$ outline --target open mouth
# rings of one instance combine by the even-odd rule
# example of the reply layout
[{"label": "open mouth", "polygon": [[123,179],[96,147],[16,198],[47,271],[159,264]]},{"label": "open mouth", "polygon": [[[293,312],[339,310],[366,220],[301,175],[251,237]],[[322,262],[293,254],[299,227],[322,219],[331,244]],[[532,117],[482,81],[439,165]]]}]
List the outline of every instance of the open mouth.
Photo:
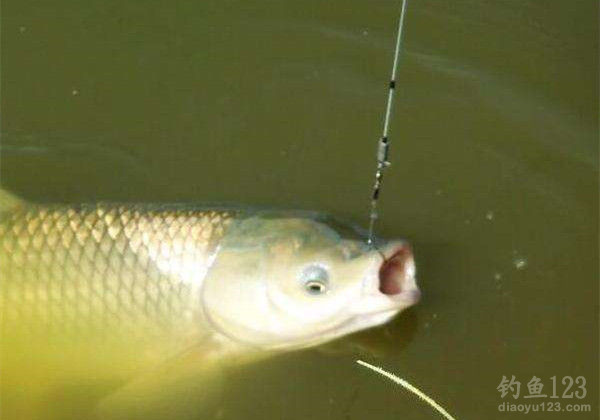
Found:
[{"label": "open mouth", "polygon": [[384,294],[389,296],[393,296],[401,294],[414,287],[414,282],[415,268],[413,256],[410,246],[404,242],[399,244],[395,244],[384,251],[383,252],[384,261],[379,270],[379,291]]},{"label": "open mouth", "polygon": [[388,320],[402,310],[414,305],[419,301],[421,294],[416,282],[416,270],[412,251],[410,245],[403,241],[393,241],[375,251],[378,255],[371,255],[373,264],[369,270],[369,274],[364,284],[363,295],[353,311],[362,315],[364,323],[367,318],[370,325],[378,325]]}]

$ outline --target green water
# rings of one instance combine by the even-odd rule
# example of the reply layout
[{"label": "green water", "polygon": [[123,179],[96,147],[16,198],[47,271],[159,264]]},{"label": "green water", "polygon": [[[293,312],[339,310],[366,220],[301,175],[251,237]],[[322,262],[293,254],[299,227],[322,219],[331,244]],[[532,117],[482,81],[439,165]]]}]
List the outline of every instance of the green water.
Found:
[{"label": "green water", "polygon": [[[433,419],[438,415],[412,396],[354,363],[357,357],[385,367],[425,390],[459,419],[521,419],[525,414],[500,412],[499,404],[553,402],[591,404],[591,413],[529,413],[525,419],[596,419],[598,414],[598,6],[596,1],[436,1],[410,2],[391,135],[391,166],[383,187],[378,232],[383,236],[407,238],[414,244],[423,302],[385,327],[322,349],[292,353],[233,372],[217,405],[208,414],[192,400],[170,419],[192,412],[199,419]],[[5,0],[2,5],[2,183],[30,198],[55,201],[111,200],[225,202],[326,211],[363,225],[366,221],[376,139],[380,135],[399,1],[171,1],[83,1],[25,2]],[[583,399],[524,399],[531,376],[540,377],[549,396],[552,376],[559,378],[557,395],[563,394],[562,376],[587,378],[587,396]],[[94,386],[72,385],[46,402],[48,418],[71,418],[96,395]],[[521,396],[516,400],[497,391],[503,375],[521,380]]]}]

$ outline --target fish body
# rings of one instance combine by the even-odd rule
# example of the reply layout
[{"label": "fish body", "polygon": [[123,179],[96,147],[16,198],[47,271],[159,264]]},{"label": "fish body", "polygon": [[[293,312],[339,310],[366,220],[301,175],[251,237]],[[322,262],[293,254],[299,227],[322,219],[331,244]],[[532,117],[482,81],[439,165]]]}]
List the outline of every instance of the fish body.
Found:
[{"label": "fish body", "polygon": [[[414,264],[408,244],[396,240],[378,250],[367,246],[363,240],[349,239],[323,221],[297,213],[192,207],[180,205],[89,204],[73,206],[32,204],[5,196],[0,212],[0,353],[5,370],[2,385],[24,381],[31,386],[46,380],[42,371],[61,372],[62,377],[80,378],[117,377],[122,383],[192,349],[198,356],[186,358],[203,364],[227,361],[246,361],[274,353],[316,345],[353,332],[381,324],[418,300]],[[11,367],[21,366],[18,372],[11,376]]]},{"label": "fish body", "polygon": [[41,328],[47,334],[81,337],[97,334],[104,339],[114,336],[154,332],[158,334],[191,334],[202,329],[196,324],[199,314],[198,293],[205,275],[213,262],[220,242],[234,214],[226,211],[170,209],[120,205],[42,206],[23,206],[0,216],[0,274],[3,280],[0,304],[5,332],[10,332],[10,326]]}]

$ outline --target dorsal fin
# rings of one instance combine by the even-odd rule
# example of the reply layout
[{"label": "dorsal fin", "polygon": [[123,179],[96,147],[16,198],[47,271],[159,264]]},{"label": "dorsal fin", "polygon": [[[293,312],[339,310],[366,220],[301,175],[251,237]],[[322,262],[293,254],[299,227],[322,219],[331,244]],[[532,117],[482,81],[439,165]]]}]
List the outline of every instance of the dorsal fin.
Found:
[{"label": "dorsal fin", "polygon": [[14,210],[17,207],[24,204],[24,200],[23,200],[12,193],[0,187],[0,212],[5,212]]}]

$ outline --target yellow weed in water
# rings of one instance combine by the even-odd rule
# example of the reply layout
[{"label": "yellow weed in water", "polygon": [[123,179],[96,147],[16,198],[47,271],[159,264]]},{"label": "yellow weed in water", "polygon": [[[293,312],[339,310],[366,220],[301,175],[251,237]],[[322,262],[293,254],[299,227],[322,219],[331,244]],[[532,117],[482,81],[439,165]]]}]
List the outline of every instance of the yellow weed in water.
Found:
[{"label": "yellow weed in water", "polygon": [[449,420],[456,420],[448,412],[430,397],[417,388],[401,378],[380,368],[370,364],[361,360],[357,360],[356,362],[361,365],[366,367],[378,373],[387,378],[400,385],[411,392],[415,394],[421,399],[427,403],[444,417]]}]

